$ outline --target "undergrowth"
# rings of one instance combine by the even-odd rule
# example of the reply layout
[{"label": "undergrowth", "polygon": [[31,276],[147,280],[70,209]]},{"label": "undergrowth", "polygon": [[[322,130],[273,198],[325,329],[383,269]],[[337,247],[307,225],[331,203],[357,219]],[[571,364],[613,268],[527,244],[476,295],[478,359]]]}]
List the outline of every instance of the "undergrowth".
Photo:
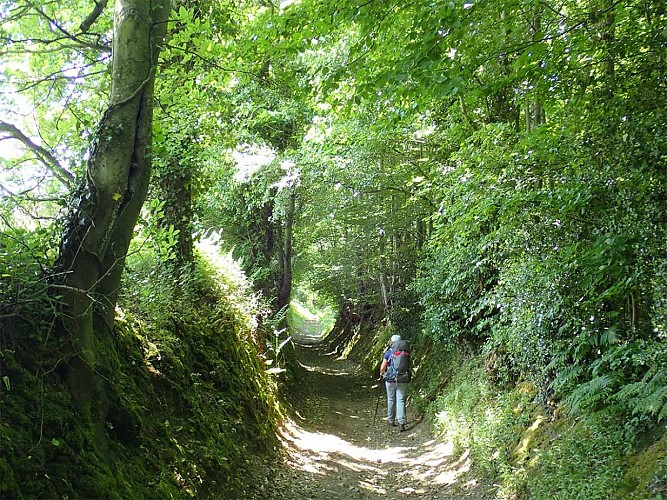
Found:
[{"label": "undergrowth", "polygon": [[[663,498],[665,491],[665,470],[667,447],[663,429],[640,432],[633,422],[616,412],[613,407],[593,413],[568,414],[567,408],[545,405],[537,402],[537,388],[527,381],[511,387],[499,388],[490,382],[486,369],[486,359],[480,356],[466,358],[449,351],[425,350],[416,379],[417,402],[443,437],[453,440],[459,451],[469,451],[477,474],[498,485],[497,497],[502,498],[533,498],[548,499],[581,498],[595,499],[622,498]],[[443,385],[433,381],[446,381]]]},{"label": "undergrowth", "polygon": [[96,453],[89,427],[77,414],[61,375],[60,340],[50,335],[49,322],[35,305],[49,306],[47,294],[32,294],[30,302],[15,301],[18,313],[2,323],[0,335],[0,498],[175,498],[223,495],[241,499],[247,488],[239,471],[247,466],[253,453],[270,453],[275,445],[275,422],[277,418],[276,381],[265,372],[263,333],[257,329],[257,318],[264,314],[237,276],[219,272],[202,257],[179,291],[168,287],[156,261],[143,252],[129,259],[124,293],[120,301],[113,339],[104,355],[111,359],[112,373],[104,373],[113,395],[106,421],[106,442],[104,450]]},{"label": "undergrowth", "polygon": [[[551,401],[544,403],[537,386],[526,381],[515,384],[498,384],[490,358],[482,355],[466,356],[423,335],[412,340],[414,355],[414,374],[407,396],[428,419],[441,440],[452,440],[460,455],[469,454],[476,478],[495,486],[495,498],[516,499],[667,499],[667,437],[664,426],[651,426],[621,412],[618,406],[611,404],[594,412],[573,412]],[[390,325],[385,324],[368,333],[355,346],[356,357],[370,370],[376,370],[375,361],[395,329]]]}]

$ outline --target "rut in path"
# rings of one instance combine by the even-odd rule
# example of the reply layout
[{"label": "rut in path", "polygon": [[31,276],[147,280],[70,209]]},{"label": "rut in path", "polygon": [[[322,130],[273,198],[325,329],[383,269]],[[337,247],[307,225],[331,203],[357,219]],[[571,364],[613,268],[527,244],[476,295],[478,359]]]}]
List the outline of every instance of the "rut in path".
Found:
[{"label": "rut in path", "polygon": [[[308,372],[294,402],[295,414],[282,431],[285,453],[282,459],[265,466],[254,492],[248,494],[248,498],[265,499],[396,499],[408,497],[430,499],[469,498],[493,498],[491,491],[471,477],[468,452],[455,452],[452,442],[432,437],[428,424],[417,413],[408,396],[408,423],[406,433],[386,425],[386,399],[378,382],[351,361],[337,359],[313,343],[301,343],[298,347],[300,362]],[[315,342],[315,336],[302,335],[299,342]],[[379,395],[381,399],[375,422],[374,415]]]}]

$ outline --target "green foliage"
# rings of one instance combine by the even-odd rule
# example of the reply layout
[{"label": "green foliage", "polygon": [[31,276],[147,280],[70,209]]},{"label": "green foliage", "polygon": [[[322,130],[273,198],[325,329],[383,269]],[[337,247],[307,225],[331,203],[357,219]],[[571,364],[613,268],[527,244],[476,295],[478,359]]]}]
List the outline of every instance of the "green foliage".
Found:
[{"label": "green foliage", "polygon": [[[545,408],[534,400],[538,389],[528,382],[501,390],[488,379],[488,360],[481,357],[463,358],[456,352],[445,353],[431,347],[431,341],[422,338],[420,344],[419,365],[414,381],[420,389],[416,396],[418,404],[444,436],[453,440],[459,453],[469,455],[477,473],[498,485],[498,496],[514,496],[520,498],[655,498],[661,483],[661,462],[665,456],[664,433],[659,433],[655,445],[644,448],[646,442],[651,442],[656,438],[646,433],[647,426],[621,417],[613,403],[600,409],[596,415],[581,415],[576,418],[559,409],[553,414],[545,413]],[[608,386],[608,382],[599,380],[598,387]]]},{"label": "green foliage", "polygon": [[48,268],[54,258],[54,241],[56,236],[51,228],[38,229],[34,231],[7,228],[0,232],[0,318],[4,323],[20,330],[21,335],[27,335],[35,342],[47,340],[53,326],[53,319],[48,319],[48,313],[56,314],[60,306],[48,293]]},{"label": "green foliage", "polygon": [[314,338],[318,338],[325,339],[333,328],[337,317],[337,312],[332,303],[318,294],[304,287],[298,287],[294,291],[286,317],[290,332],[306,332]]},{"label": "green foliage", "polygon": [[623,434],[618,432],[617,423],[608,421],[589,421],[582,424],[576,424],[548,447],[537,454],[530,465],[536,469],[529,477],[525,487],[529,497],[550,498],[577,497],[598,498],[609,498],[611,492],[617,491],[622,486],[623,455],[618,451],[624,449]]},{"label": "green foliage", "polygon": [[572,409],[578,412],[584,410],[598,410],[603,407],[612,407],[620,414],[627,414],[633,417],[630,421],[644,424],[654,418],[659,422],[663,420],[667,414],[667,383],[664,367],[667,359],[664,343],[653,340],[636,340],[629,342],[622,342],[611,347],[590,365],[591,379],[575,384],[576,379],[583,373],[564,372],[564,376],[556,378],[554,385],[558,390],[570,392],[565,401]]},{"label": "green foliage", "polygon": [[[406,266],[391,276],[401,285],[392,290],[389,317],[407,318],[403,311],[421,312],[428,337],[438,345],[488,354],[493,382],[506,386],[526,379],[536,384],[538,400],[565,401],[574,411],[595,412],[613,400],[613,411],[638,419],[637,433],[657,424],[664,406],[662,375],[648,370],[649,362],[664,365],[665,327],[665,185],[664,84],[649,53],[663,61],[656,35],[666,22],[663,14],[652,5],[643,10],[638,3],[604,6],[567,2],[557,8],[519,1],[502,4],[452,2],[436,6],[418,1],[406,6],[299,3],[270,14],[279,41],[275,50],[299,51],[304,70],[310,72],[316,95],[316,118],[304,144],[318,170],[312,173],[304,190],[319,204],[304,207],[299,277],[354,310],[381,303],[382,271]],[[383,249],[382,230],[393,236],[416,232],[415,218],[427,221],[425,256],[419,245],[405,246],[405,253]]]},{"label": "green foliage", "polygon": [[[429,259],[414,287],[424,304],[426,324],[434,339],[476,344],[486,340],[486,351],[502,353],[512,365],[505,373],[532,378],[546,395],[548,382],[554,379],[560,398],[588,379],[568,401],[578,407],[593,408],[624,385],[642,379],[644,372],[627,363],[608,373],[607,356],[616,356],[628,346],[642,346],[643,356],[664,359],[663,304],[658,295],[665,277],[661,257],[663,228],[657,228],[663,187],[639,151],[632,161],[623,147],[610,143],[608,155],[627,166],[603,162],[599,169],[581,168],[583,156],[593,158],[589,141],[581,139],[576,131],[555,133],[554,127],[547,125],[520,139],[502,127],[480,128],[469,141],[450,157],[454,165],[434,188],[444,200],[429,250]],[[571,147],[566,151],[559,150],[556,143],[565,140]],[[641,340],[653,337],[655,342],[646,343]],[[625,125],[617,133],[624,138]]]},{"label": "green foliage", "polygon": [[30,324],[30,317],[49,318],[48,311],[33,311],[34,303],[19,303],[22,321],[4,322],[0,334],[0,403],[3,409],[0,440],[3,451],[1,493],[3,497],[74,496],[121,498],[130,496],[151,497],[213,496],[223,490],[242,498],[244,485],[235,472],[246,465],[248,453],[265,453],[273,444],[277,411],[274,382],[268,377],[258,355],[264,349],[262,334],[257,331],[256,318],[263,313],[233,263],[213,254],[210,264],[201,259],[183,286],[177,287],[164,276],[148,279],[159,267],[151,246],[142,246],[130,256],[113,337],[99,340],[100,356],[106,357],[111,368],[105,375],[110,386],[110,406],[105,425],[108,458],[91,453],[95,438],[73,408],[69,393],[63,383],[57,341],[48,335],[48,322]]},{"label": "green foliage", "polygon": [[[203,223],[208,230],[224,229],[224,243],[227,249],[233,249],[236,257],[242,262],[244,270],[258,289],[263,291],[266,297],[274,297],[276,293],[275,283],[279,272],[280,258],[284,243],[284,198],[276,186],[287,175],[275,159],[275,153],[265,148],[257,150],[249,148],[238,153],[243,157],[237,169],[231,157],[225,158],[229,160],[219,169],[215,186],[202,200],[200,204]],[[262,159],[255,158],[256,164],[252,164],[253,152]],[[243,168],[249,168],[250,172],[245,172]]]},{"label": "green foliage", "polygon": [[[664,78],[666,17],[659,2],[563,2],[554,6],[532,1],[369,3],[300,1],[281,3],[186,1],[178,3],[170,19],[171,34],[161,54],[154,123],[155,180],[149,210],[126,261],[129,270],[120,292],[124,313],[143,322],[140,360],[192,395],[175,402],[207,413],[207,397],[224,428],[240,418],[224,403],[213,401],[218,377],[201,368],[186,374],[187,362],[219,366],[210,352],[223,347],[197,338],[198,331],[254,331],[249,319],[259,307],[251,298],[221,305],[216,298],[239,283],[218,278],[201,262],[175,270],[181,238],[218,232],[269,301],[284,275],[289,196],[298,198],[293,221],[294,277],[330,302],[346,325],[370,319],[416,340],[417,349],[452,368],[443,375],[422,363],[415,376],[432,416],[446,411],[462,446],[470,447],[482,468],[532,497],[601,495],[619,486],[620,463],[662,429],[667,410],[667,310],[666,211],[667,91]],[[34,123],[28,118],[21,123],[68,169],[77,173],[89,155],[89,140],[107,94],[109,8],[89,31],[77,29],[92,4],[40,2],[3,3],[0,36],[6,44],[0,78],[2,113],[11,123],[24,106],[34,105]],[[50,312],[58,306],[45,298],[42,270],[53,259],[54,235],[26,214],[52,217],[63,187],[39,181],[35,192],[18,194],[24,157],[4,162],[0,244],[0,316],[12,320],[12,340],[30,338],[50,350],[49,323],[31,305]],[[582,420],[566,432],[555,422],[554,447],[537,424],[535,450],[514,463],[512,442],[539,419],[528,406],[530,397]],[[185,442],[172,417],[152,437],[168,435],[182,482],[167,472],[155,477],[161,493],[192,492],[197,476]],[[286,335],[278,317],[267,335],[248,333],[258,352],[279,361]],[[269,150],[272,162],[252,162],[253,172],[241,172],[232,156],[255,148]],[[70,434],[45,436],[49,451],[73,460],[71,444],[84,439]],[[381,347],[359,327],[355,343],[373,353]],[[486,356],[484,377],[479,358],[467,365],[455,351]],[[452,392],[440,394],[460,363],[464,366]],[[21,379],[14,370],[2,386],[12,393]],[[142,420],[133,402],[126,402],[123,417]],[[227,471],[225,462],[204,453],[209,467]],[[301,328],[305,318],[292,308],[286,320]],[[583,479],[592,471],[600,481],[586,487]],[[250,371],[264,372],[236,351]],[[53,167],[41,169],[48,180],[58,177]],[[245,319],[230,326],[227,314]],[[498,393],[513,386],[530,390]],[[25,261],[23,251],[39,257]]]},{"label": "green foliage", "polygon": [[[36,144],[40,145],[53,156],[59,167],[80,174],[84,165],[84,157],[90,152],[90,141],[109,92],[109,81],[106,77],[106,67],[110,60],[110,34],[113,15],[110,9],[105,9],[89,31],[80,31],[79,26],[90,13],[91,7],[88,2],[76,0],[63,7],[48,1],[26,2],[3,2],[0,34],[5,48],[0,80],[3,90],[0,102],[0,116],[16,126]],[[43,178],[38,190],[43,190],[54,177],[54,172],[40,163],[50,164],[51,160],[36,152],[34,147],[26,147],[21,155],[21,163],[17,166],[25,172],[24,177],[31,177],[29,166]],[[18,150],[18,141],[14,141],[14,149]],[[51,185],[48,189],[58,189]]]}]

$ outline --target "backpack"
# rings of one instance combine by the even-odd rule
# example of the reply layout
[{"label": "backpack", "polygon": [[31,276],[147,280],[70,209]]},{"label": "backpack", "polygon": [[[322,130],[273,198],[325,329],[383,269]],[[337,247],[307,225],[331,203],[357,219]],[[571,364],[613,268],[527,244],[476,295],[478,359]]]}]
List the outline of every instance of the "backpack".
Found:
[{"label": "backpack", "polygon": [[405,340],[400,340],[391,345],[392,354],[389,359],[387,371],[385,376],[385,380],[390,381],[395,381],[401,383],[405,383],[410,381],[411,375],[410,344]]}]

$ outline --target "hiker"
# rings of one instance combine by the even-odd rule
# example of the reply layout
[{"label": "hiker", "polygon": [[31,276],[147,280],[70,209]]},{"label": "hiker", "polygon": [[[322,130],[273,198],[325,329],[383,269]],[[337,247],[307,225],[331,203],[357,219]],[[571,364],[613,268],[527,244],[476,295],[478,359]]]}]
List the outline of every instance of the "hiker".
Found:
[{"label": "hiker", "polygon": [[401,339],[400,335],[395,334],[391,338],[391,342],[390,346],[385,353],[380,368],[380,378],[384,379],[387,393],[387,425],[393,428],[398,422],[400,432],[405,432],[407,421],[405,407],[406,395],[407,389],[411,374],[410,365],[410,347],[408,342]]}]

